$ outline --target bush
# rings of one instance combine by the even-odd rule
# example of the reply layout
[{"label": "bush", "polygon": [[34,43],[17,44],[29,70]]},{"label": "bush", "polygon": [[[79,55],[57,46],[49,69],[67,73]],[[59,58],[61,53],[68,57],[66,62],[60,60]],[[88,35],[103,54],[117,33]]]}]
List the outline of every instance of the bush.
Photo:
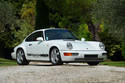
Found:
[{"label": "bush", "polygon": [[125,61],[125,42],[122,42],[121,51],[122,49],[122,55]]},{"label": "bush", "polygon": [[88,29],[88,25],[86,24],[81,24],[79,27],[77,34],[79,39],[83,38],[82,37],[86,39],[87,40],[92,40],[92,36]]},{"label": "bush", "polygon": [[13,29],[12,33],[14,37],[13,44],[12,42],[12,47],[14,47],[23,41],[26,36],[34,30],[34,26],[33,28],[30,23],[29,25],[26,21],[22,20],[24,21],[19,20],[18,19],[17,24],[15,27],[18,29]]},{"label": "bush", "polygon": [[101,39],[101,41],[105,44],[106,48],[106,50],[108,53],[108,58],[112,60],[116,60],[114,61],[119,60],[123,60],[123,57],[121,53],[122,52],[121,49],[121,41],[119,40],[109,33],[108,34],[105,30],[104,32],[99,33],[99,35]]},{"label": "bush", "polygon": [[[5,32],[5,31],[9,31],[11,27],[10,26],[15,23],[15,18],[14,14],[15,14],[12,4],[11,4],[6,1],[0,1],[0,33]],[[1,35],[2,34],[0,34],[0,35]]]}]

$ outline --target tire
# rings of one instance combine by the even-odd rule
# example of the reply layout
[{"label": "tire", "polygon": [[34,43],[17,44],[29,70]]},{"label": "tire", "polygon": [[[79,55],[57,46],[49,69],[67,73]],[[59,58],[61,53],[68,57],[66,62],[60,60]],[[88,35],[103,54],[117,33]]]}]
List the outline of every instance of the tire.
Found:
[{"label": "tire", "polygon": [[28,65],[30,63],[26,60],[25,56],[25,54],[23,50],[24,49],[18,49],[16,53],[16,58],[17,64],[22,65]]},{"label": "tire", "polygon": [[57,48],[53,48],[50,53],[50,60],[53,65],[62,65],[63,64],[60,54],[59,50]]},{"label": "tire", "polygon": [[86,62],[91,66],[95,66],[99,64],[99,62]]}]

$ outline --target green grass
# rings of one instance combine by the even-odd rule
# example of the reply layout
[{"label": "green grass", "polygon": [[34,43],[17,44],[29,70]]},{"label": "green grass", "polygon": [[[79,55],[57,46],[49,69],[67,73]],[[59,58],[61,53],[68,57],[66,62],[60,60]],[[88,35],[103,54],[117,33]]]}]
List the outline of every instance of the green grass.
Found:
[{"label": "green grass", "polygon": [[102,62],[99,64],[104,65],[114,66],[121,67],[125,67],[125,61],[105,61],[107,62]]},{"label": "green grass", "polygon": [[0,66],[10,66],[17,65],[16,61],[12,60],[11,60],[0,58]]}]

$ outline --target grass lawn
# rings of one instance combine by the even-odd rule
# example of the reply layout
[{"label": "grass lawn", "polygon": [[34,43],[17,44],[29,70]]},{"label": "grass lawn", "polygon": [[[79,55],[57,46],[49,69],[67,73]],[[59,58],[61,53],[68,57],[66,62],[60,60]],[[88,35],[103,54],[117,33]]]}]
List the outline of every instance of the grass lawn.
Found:
[{"label": "grass lawn", "polygon": [[102,62],[99,64],[103,65],[116,66],[121,67],[125,67],[125,61],[105,61],[107,62]]},{"label": "grass lawn", "polygon": [[0,66],[8,66],[17,65],[16,61],[12,60],[11,60],[0,58]]}]

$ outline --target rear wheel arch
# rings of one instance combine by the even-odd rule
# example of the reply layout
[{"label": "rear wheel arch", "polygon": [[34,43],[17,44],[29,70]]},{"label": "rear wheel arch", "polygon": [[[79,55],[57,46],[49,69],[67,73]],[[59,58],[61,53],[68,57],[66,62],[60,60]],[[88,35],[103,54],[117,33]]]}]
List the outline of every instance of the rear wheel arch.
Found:
[{"label": "rear wheel arch", "polygon": [[18,50],[22,49],[24,51],[25,55],[25,58],[27,54],[25,48],[21,47],[18,47],[16,51],[16,54]]},{"label": "rear wheel arch", "polygon": [[20,49],[24,51],[22,47],[18,47],[20,48],[17,48],[16,53],[17,53],[19,49],[20,51]]},{"label": "rear wheel arch", "polygon": [[[28,65],[29,63],[29,61],[27,61],[25,54],[25,52],[23,48],[19,47],[18,49],[17,47],[16,54],[16,59],[18,64],[21,65]],[[21,49],[24,54],[24,55],[20,56],[22,57],[22,62],[21,59],[19,57],[18,52],[22,52],[21,51]],[[20,61],[21,61],[21,62],[20,63]]]}]

